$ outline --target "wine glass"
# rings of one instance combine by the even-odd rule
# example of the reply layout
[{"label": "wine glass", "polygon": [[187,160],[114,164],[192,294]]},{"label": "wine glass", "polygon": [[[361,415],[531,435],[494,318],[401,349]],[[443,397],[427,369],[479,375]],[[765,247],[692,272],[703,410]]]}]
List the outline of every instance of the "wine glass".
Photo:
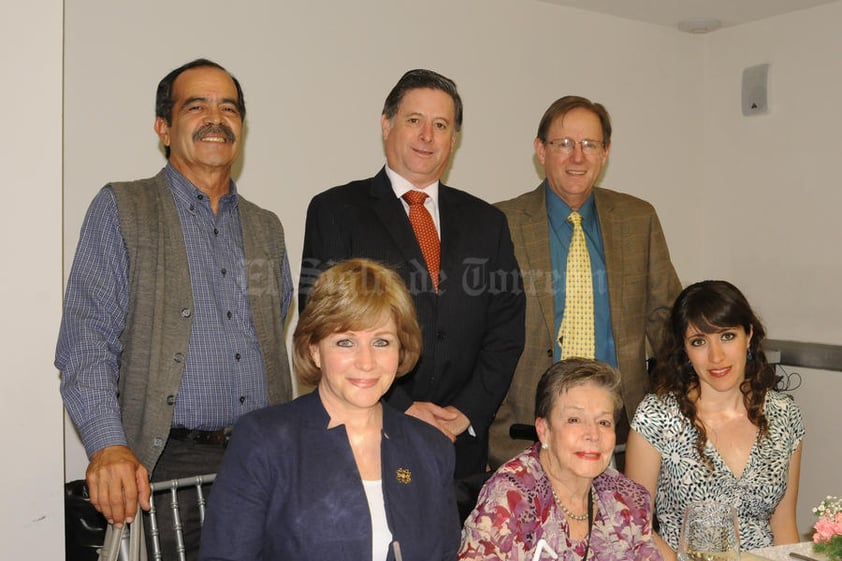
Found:
[{"label": "wine glass", "polygon": [[693,501],[686,508],[680,534],[678,557],[679,561],[739,561],[740,557],[738,521],[736,510],[731,506],[713,501]]}]

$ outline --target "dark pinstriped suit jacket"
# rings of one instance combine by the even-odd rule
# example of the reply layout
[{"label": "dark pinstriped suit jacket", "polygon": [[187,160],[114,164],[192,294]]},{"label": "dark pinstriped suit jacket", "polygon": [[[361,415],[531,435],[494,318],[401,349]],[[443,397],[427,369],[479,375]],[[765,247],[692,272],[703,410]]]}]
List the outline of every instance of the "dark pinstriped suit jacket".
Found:
[{"label": "dark pinstriped suit jacket", "polygon": [[477,436],[461,435],[456,442],[456,473],[458,477],[484,470],[487,459],[487,430],[508,387],[524,343],[524,313],[525,301],[505,215],[491,205],[465,192],[440,184],[439,201],[441,236],[441,279],[438,294],[433,291],[420,248],[401,202],[395,195],[384,168],[374,177],[327,190],[313,198],[308,209],[299,292],[301,309],[317,273],[332,262],[353,257],[368,257],[394,267],[402,277],[412,293],[423,334],[422,357],[414,370],[396,381],[387,397],[390,404],[403,411],[414,401],[430,401],[442,406],[453,405],[470,419]]}]

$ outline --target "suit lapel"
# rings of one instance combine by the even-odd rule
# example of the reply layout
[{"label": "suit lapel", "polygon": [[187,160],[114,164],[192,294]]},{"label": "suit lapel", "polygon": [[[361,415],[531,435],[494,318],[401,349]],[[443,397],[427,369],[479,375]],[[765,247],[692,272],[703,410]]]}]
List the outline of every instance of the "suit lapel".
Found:
[{"label": "suit lapel", "polygon": [[445,279],[459,270],[460,265],[458,261],[459,257],[457,249],[464,231],[463,227],[466,223],[466,217],[460,215],[459,207],[451,193],[450,188],[440,183],[439,188],[439,213],[441,236],[441,269],[444,274],[441,278]]},{"label": "suit lapel", "polygon": [[615,205],[610,193],[595,187],[594,198],[603,244],[612,328],[616,338],[624,324],[622,307],[623,275],[623,227],[620,218],[615,211]]},{"label": "suit lapel", "polygon": [[547,212],[545,187],[543,182],[528,198],[523,208],[524,214],[524,220],[521,225],[522,246],[526,257],[526,263],[521,264],[522,273],[526,276],[524,283],[525,289],[534,291],[537,297],[546,326],[547,332],[551,334],[551,340],[555,340],[555,315],[552,267],[549,236],[550,232]]},{"label": "suit lapel", "polygon": [[[371,180],[370,194],[372,201],[372,208],[375,214],[392,240],[406,265],[402,274],[409,285],[413,286],[415,274],[425,275],[426,282],[421,283],[432,291],[432,283],[420,246],[401,202],[396,196],[384,168]],[[444,263],[442,259],[442,271]]]},{"label": "suit lapel", "polygon": [[416,238],[402,204],[395,195],[384,169],[382,169],[371,181],[370,195],[372,199],[372,209],[407,262],[411,262],[414,258],[424,264],[423,256]]}]

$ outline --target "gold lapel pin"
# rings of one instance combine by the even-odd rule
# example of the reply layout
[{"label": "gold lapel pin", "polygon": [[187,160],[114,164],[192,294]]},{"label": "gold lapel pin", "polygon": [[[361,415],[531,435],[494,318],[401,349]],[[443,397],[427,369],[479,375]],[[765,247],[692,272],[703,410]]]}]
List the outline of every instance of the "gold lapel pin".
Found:
[{"label": "gold lapel pin", "polygon": [[396,471],[396,478],[399,483],[407,484],[411,483],[411,471],[406,468],[398,468]]}]

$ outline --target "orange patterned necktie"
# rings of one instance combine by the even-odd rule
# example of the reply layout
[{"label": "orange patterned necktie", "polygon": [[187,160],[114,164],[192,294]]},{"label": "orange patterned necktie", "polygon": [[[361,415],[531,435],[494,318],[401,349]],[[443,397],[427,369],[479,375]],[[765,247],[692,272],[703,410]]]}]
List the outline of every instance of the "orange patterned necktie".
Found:
[{"label": "orange patterned necktie", "polygon": [[565,305],[562,322],[559,331],[559,344],[561,348],[561,358],[577,357],[593,359],[595,354],[593,286],[590,259],[581,222],[582,218],[580,214],[574,211],[566,219],[573,224],[573,233],[569,247],[566,268]]},{"label": "orange patterned necktie", "polygon": [[440,241],[431,215],[423,204],[429,195],[420,191],[410,190],[401,197],[409,204],[409,219],[419,244],[435,289],[438,290],[440,263]]}]

